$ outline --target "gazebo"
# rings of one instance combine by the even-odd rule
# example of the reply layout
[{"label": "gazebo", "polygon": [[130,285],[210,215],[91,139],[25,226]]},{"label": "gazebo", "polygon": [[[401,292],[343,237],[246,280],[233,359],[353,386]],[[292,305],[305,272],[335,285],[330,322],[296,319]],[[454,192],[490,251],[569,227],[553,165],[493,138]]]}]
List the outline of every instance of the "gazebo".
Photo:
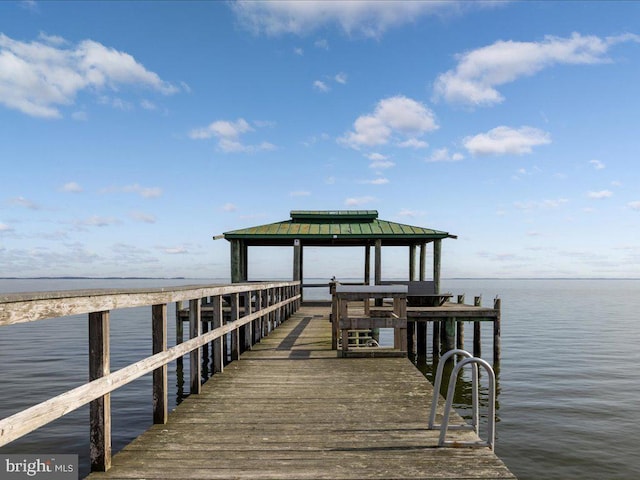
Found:
[{"label": "gazebo", "polygon": [[419,280],[426,280],[426,245],[433,242],[433,280],[435,287],[435,293],[439,293],[441,265],[441,241],[445,238],[458,238],[450,233],[427,228],[407,225],[379,219],[377,210],[335,210],[331,211],[291,211],[289,220],[226,232],[222,236],[231,243],[231,281],[235,283],[248,281],[248,256],[249,246],[293,246],[293,280],[303,280],[303,257],[304,247],[363,247],[365,251],[364,272],[364,283],[369,285],[370,279],[371,248],[374,248],[374,281],[376,285],[382,284],[382,248],[388,246],[401,247],[405,246],[409,248],[409,280],[416,280],[416,253],[419,248]]}]

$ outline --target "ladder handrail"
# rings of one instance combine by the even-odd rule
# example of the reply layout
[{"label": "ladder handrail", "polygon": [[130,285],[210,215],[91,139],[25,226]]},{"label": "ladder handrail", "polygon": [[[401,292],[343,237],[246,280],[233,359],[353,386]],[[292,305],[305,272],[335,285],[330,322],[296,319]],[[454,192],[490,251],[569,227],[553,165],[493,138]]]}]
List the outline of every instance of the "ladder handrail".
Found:
[{"label": "ladder handrail", "polygon": [[[468,351],[461,349],[453,349],[448,351],[441,357],[436,370],[436,374],[434,382],[434,390],[429,420],[428,429],[434,429],[442,426],[435,423],[436,411],[442,380],[443,372],[446,363],[453,355],[460,355],[469,358],[473,357]],[[478,433],[478,392],[477,388],[478,376],[477,365],[474,364],[472,371],[472,421],[471,425],[466,424],[460,425],[449,426],[450,429],[461,429],[472,428]]]},{"label": "ladder handrail", "polygon": [[[488,447],[493,451],[495,440],[495,374],[489,363],[482,359],[477,357],[471,357],[463,360],[456,365],[451,373],[442,422],[440,429],[439,446],[457,446]],[[477,372],[477,365],[482,366],[487,372],[489,383],[488,388],[489,392],[487,442],[454,442],[445,440],[448,427],[449,416],[451,412],[457,377],[461,369],[468,364],[472,364]]]}]

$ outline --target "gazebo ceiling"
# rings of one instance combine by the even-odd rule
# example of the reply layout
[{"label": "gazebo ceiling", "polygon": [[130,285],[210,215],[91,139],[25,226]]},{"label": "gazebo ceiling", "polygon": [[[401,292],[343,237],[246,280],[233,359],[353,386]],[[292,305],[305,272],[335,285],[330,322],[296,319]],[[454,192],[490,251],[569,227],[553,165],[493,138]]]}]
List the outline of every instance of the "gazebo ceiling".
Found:
[{"label": "gazebo ceiling", "polygon": [[378,219],[378,212],[374,210],[337,210],[335,211],[290,211],[291,219],[284,221],[225,232],[222,236],[229,241],[241,239],[246,246],[291,246],[298,238],[304,246],[354,246],[373,245],[378,238],[385,246],[405,246],[426,243],[439,239],[457,237],[447,232],[392,222]]}]

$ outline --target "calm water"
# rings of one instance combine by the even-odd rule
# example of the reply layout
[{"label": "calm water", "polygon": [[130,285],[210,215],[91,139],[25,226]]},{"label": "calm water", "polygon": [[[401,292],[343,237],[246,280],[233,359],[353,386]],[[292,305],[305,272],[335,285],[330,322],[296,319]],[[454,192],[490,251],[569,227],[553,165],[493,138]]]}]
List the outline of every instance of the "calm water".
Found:
[{"label": "calm water", "polygon": [[[500,295],[503,311],[502,342],[502,361],[499,373],[499,402],[496,452],[520,479],[640,479],[640,458],[636,441],[640,418],[640,350],[636,345],[640,340],[640,280],[443,280],[442,289],[457,294],[465,293],[468,303],[477,295],[484,295],[484,305],[491,305],[494,296]],[[87,378],[87,316],[79,316],[0,328],[0,417],[4,417],[85,382]],[[88,411],[85,407],[1,449],[1,453],[79,453],[85,475],[88,455]],[[114,451],[118,450],[151,425],[151,377],[147,376],[112,394]],[[112,371],[150,354],[150,308],[115,310],[111,318]],[[133,288],[197,283],[193,281],[100,281],[0,280],[0,292],[109,287]],[[485,358],[491,358],[491,332],[487,328],[483,333]],[[170,385],[177,385],[176,365],[170,366]],[[177,404],[179,394],[177,386],[170,398],[171,409]],[[169,325],[174,326],[173,309],[169,308]],[[428,377],[431,373],[429,366],[420,365]],[[468,325],[466,338],[471,341],[471,329]],[[175,335],[170,332],[169,343],[175,343]]]}]

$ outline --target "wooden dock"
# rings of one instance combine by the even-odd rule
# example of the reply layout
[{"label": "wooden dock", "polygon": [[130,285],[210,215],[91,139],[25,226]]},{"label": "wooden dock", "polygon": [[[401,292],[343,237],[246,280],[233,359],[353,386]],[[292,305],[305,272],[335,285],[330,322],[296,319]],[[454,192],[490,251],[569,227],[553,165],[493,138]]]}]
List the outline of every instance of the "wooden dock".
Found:
[{"label": "wooden dock", "polygon": [[[153,479],[509,479],[516,478],[489,448],[437,448],[439,430],[427,430],[432,386],[407,358],[338,358],[331,346],[330,307],[303,305],[293,316],[241,355],[239,360],[228,365],[202,386],[200,394],[191,395],[170,414],[166,424],[156,424],[113,457],[112,466],[107,472],[95,472],[86,477],[91,480],[136,478]],[[471,431],[450,431],[450,438],[462,441],[477,438]]]}]

